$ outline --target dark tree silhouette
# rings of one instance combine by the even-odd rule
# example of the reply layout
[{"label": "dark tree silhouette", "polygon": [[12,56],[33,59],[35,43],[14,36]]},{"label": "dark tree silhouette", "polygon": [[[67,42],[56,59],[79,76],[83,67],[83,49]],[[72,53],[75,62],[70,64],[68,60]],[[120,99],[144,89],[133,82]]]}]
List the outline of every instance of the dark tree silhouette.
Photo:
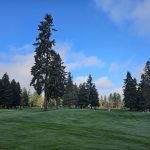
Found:
[{"label": "dark tree silhouette", "polygon": [[35,57],[34,55],[35,61],[35,63],[31,70],[31,73],[33,77],[31,83],[31,85],[33,85],[38,94],[41,94],[43,91],[45,96],[44,101],[44,111],[48,110],[47,109],[48,101],[50,98],[57,98],[63,95],[64,90],[65,70],[64,72],[65,67],[61,64],[63,64],[61,59],[59,55],[53,49],[54,44],[55,46],[55,41],[54,39],[50,39],[52,34],[52,31],[56,31],[53,27],[53,19],[51,15],[46,14],[44,21],[40,22],[39,29],[39,34],[37,38],[36,39],[36,43],[34,43],[35,48],[36,46],[35,53]]},{"label": "dark tree silhouette", "polygon": [[136,108],[137,93],[136,84],[137,86],[136,79],[133,79],[130,72],[127,72],[126,79],[124,81],[124,97],[125,107],[130,109],[132,111],[133,109],[137,109]]}]

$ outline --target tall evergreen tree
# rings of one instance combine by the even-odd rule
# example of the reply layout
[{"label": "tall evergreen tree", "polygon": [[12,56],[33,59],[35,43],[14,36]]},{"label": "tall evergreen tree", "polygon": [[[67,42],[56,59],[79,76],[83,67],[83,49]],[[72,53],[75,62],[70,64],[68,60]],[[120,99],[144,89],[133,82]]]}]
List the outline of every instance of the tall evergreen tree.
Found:
[{"label": "tall evergreen tree", "polygon": [[91,75],[90,74],[87,80],[86,85],[86,86],[88,93],[88,102],[90,105],[92,110],[93,105],[94,107],[99,106],[99,102],[98,93],[96,87],[92,81],[93,80]]},{"label": "tall evergreen tree", "polygon": [[127,72],[126,79],[124,81],[124,99],[125,107],[129,108],[131,111],[136,108],[137,93],[136,84],[137,86],[136,79],[133,79],[130,72]]},{"label": "tall evergreen tree", "polygon": [[81,109],[87,107],[89,104],[89,99],[88,101],[89,96],[88,89],[87,91],[86,83],[82,83],[84,84],[80,84],[79,87],[78,100],[78,105]]},{"label": "tall evergreen tree", "polygon": [[66,68],[62,66],[62,62],[60,57],[53,49],[54,44],[55,46],[55,40],[50,38],[52,34],[52,31],[56,31],[53,27],[53,20],[52,16],[47,14],[44,19],[45,20],[41,22],[38,29],[40,33],[36,39],[36,43],[34,43],[35,48],[36,46],[35,53],[36,53],[34,57],[35,59],[35,65],[32,67],[31,72],[31,73],[33,77],[31,83],[31,85],[33,85],[38,94],[41,94],[43,91],[45,95],[44,102],[44,111],[48,110],[47,109],[48,102],[49,98],[58,98],[58,97],[63,95],[64,85],[63,86],[64,78],[64,68]]},{"label": "tall evergreen tree", "polygon": [[77,85],[75,83],[73,86],[74,99],[75,99],[74,103],[75,101],[75,105],[77,108],[78,102],[79,96],[78,98],[79,93],[79,89]]},{"label": "tall evergreen tree", "polygon": [[99,95],[95,85],[93,85],[91,91],[91,101],[90,102],[91,108],[94,107],[94,110],[98,105],[99,107]]},{"label": "tall evergreen tree", "polygon": [[141,80],[139,86],[138,84],[137,95],[137,104],[136,102],[137,111],[145,111],[146,106],[145,99],[143,95],[144,91],[144,75],[141,75]]},{"label": "tall evergreen tree", "polygon": [[150,61],[147,61],[144,69],[144,73],[142,77],[143,81],[143,84],[142,93],[145,100],[145,106],[146,110],[149,110],[150,112]]},{"label": "tall evergreen tree", "polygon": [[92,109],[93,94],[92,96],[93,93],[92,92],[93,83],[92,82],[92,77],[93,76],[89,75],[86,83],[86,87],[88,91],[88,102],[90,105]]},{"label": "tall evergreen tree", "polygon": [[22,92],[21,87],[19,82],[17,82],[16,89],[16,98],[17,96],[15,103],[16,106],[19,106],[20,104],[21,98],[21,94]]},{"label": "tall evergreen tree", "polygon": [[3,103],[3,97],[2,99],[3,92],[4,88],[3,90],[2,79],[0,79],[0,107],[2,107]]},{"label": "tall evergreen tree", "polygon": [[29,106],[29,97],[28,92],[25,87],[24,89],[23,87],[21,95],[21,100],[20,105],[23,106]]},{"label": "tall evergreen tree", "polygon": [[2,78],[2,82],[3,92],[1,96],[2,102],[3,107],[7,107],[7,108],[11,107],[13,102],[12,97],[12,90],[11,85],[9,79],[9,75],[8,77],[7,73],[5,73]]},{"label": "tall evergreen tree", "polygon": [[73,83],[71,73],[69,72],[68,74],[66,86],[65,91],[63,98],[63,105],[65,106],[69,106],[69,107],[77,105],[76,104],[76,103],[78,95],[76,94],[78,94],[75,86]]},{"label": "tall evergreen tree", "polygon": [[20,105],[21,95],[21,90],[19,82],[17,84],[14,78],[11,82],[12,94],[12,102],[13,100],[12,105],[13,106],[15,107]]},{"label": "tall evergreen tree", "polygon": [[50,77],[48,83],[49,83],[48,86],[49,91],[48,92],[48,97],[52,99],[55,99],[56,101],[56,103],[57,107],[59,103],[59,99],[63,97],[65,88],[66,81],[66,77],[65,66],[63,66],[63,63],[61,57],[60,59],[60,55],[54,52],[53,54],[53,58],[51,62],[50,75]]}]

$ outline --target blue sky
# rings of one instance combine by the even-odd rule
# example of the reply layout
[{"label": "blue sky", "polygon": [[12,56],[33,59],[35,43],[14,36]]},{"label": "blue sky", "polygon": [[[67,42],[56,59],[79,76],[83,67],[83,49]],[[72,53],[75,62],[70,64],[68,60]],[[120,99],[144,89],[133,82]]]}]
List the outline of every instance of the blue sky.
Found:
[{"label": "blue sky", "polygon": [[87,76],[91,74],[100,94],[107,94],[116,91],[122,93],[123,80],[125,77],[128,70],[139,80],[145,64],[149,60],[150,52],[150,0],[68,0],[21,0],[2,0],[0,7],[0,17],[1,21],[0,26],[0,77],[6,72],[9,74],[11,79],[14,78],[22,84],[20,85],[27,87],[28,89],[32,89],[29,85],[31,78],[30,69],[34,62],[33,58],[34,54],[34,47],[32,46],[38,33],[37,29],[39,22],[43,20],[45,14],[48,13],[52,15],[54,19],[54,26],[59,31],[52,34],[56,41],[56,46],[55,48],[60,54],[67,67],[67,71],[71,71],[75,82],[78,84],[86,80]]}]

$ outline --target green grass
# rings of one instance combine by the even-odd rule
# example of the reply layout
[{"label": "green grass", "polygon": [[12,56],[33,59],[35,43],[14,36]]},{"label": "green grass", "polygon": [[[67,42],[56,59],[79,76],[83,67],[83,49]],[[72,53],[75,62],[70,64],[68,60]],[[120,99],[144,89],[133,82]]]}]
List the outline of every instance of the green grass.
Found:
[{"label": "green grass", "polygon": [[39,109],[27,109],[23,110],[0,110],[0,150],[150,150],[150,113],[145,113],[121,111],[116,111],[108,112],[105,110],[81,110],[69,109],[51,110],[47,112],[43,112]]}]

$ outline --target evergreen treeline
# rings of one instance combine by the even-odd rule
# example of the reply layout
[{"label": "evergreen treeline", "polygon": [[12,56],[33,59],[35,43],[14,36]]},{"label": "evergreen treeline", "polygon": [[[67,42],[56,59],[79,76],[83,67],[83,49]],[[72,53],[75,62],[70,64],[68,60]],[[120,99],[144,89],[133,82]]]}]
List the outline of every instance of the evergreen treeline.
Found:
[{"label": "evergreen treeline", "polygon": [[144,69],[144,73],[141,76],[141,80],[139,84],[137,84],[137,82],[135,78],[133,78],[130,72],[127,72],[126,79],[124,79],[124,101],[125,107],[132,111],[132,110],[139,111],[150,111],[150,61],[147,61]]},{"label": "evergreen treeline", "polygon": [[64,106],[80,108],[82,109],[83,108],[87,108],[85,107],[89,106],[92,108],[90,109],[95,108],[97,107],[95,106],[99,106],[99,102],[98,93],[95,85],[92,81],[92,77],[90,74],[89,76],[87,80],[87,81],[82,84],[79,85],[79,87],[75,84],[73,84],[71,73],[69,72],[68,74],[67,83],[66,85],[64,94],[63,99],[63,104]]},{"label": "evergreen treeline", "polygon": [[9,77],[6,72],[0,80],[0,107],[3,108],[16,108],[18,106],[28,106],[28,102],[29,98],[28,99],[28,94],[25,88],[22,90],[21,91],[20,83],[15,81],[15,80],[14,78],[11,82],[9,78]]}]

